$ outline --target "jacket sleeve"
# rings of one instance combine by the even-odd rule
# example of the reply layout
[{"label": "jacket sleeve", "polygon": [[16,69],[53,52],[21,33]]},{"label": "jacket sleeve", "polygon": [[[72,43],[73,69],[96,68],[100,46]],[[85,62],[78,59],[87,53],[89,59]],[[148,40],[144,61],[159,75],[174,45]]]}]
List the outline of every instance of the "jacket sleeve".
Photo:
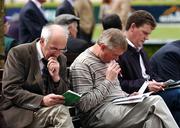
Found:
[{"label": "jacket sleeve", "polygon": [[27,81],[26,82],[27,73],[26,75],[27,70],[30,70],[26,67],[28,66],[26,62],[25,64],[25,59],[28,59],[25,52],[23,54],[25,55],[22,55],[22,51],[19,51],[16,47],[11,49],[9,53],[6,61],[4,69],[3,78],[2,92],[4,97],[9,100],[16,106],[27,109],[33,110],[33,111],[39,108],[43,97],[42,95],[28,91],[28,89],[24,89],[31,86],[35,86],[35,84],[29,85]]}]

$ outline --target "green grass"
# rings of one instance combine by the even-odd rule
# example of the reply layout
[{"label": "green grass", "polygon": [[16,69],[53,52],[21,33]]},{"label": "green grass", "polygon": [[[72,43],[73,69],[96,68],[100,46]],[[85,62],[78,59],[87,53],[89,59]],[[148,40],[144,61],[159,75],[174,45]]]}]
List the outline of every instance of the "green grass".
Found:
[{"label": "green grass", "polygon": [[180,39],[179,32],[180,34],[180,24],[173,24],[175,25],[171,24],[167,25],[169,24],[160,24],[160,26],[159,24],[155,30],[154,30],[150,36],[150,39],[158,39],[162,40],[175,39]]},{"label": "green grass", "polygon": [[[158,24],[158,25],[154,31],[153,30],[150,36],[150,40],[158,40],[165,41],[171,39],[180,39],[179,32],[180,34],[180,24]],[[97,40],[99,36],[102,31],[102,26],[99,24],[97,24],[94,31],[93,36],[93,40]]]},{"label": "green grass", "polygon": [[[180,5],[180,0],[132,0],[131,3],[131,5],[145,5],[149,6],[156,5]],[[18,7],[19,8],[23,6],[24,6],[25,3],[22,1],[18,3],[16,3],[6,4],[6,8]],[[44,4],[46,7],[57,7],[58,4],[59,6],[60,2],[48,2]],[[98,6],[102,3],[101,2],[97,0],[98,1],[94,1],[93,4],[94,6]]]}]

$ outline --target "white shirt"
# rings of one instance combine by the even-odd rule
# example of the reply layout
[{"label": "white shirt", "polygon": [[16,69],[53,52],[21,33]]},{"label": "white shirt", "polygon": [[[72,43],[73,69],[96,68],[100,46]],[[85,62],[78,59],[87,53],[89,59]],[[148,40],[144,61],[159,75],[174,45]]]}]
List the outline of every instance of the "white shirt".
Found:
[{"label": "white shirt", "polygon": [[[139,54],[139,58],[140,62],[141,71],[143,78],[147,79],[148,80],[149,79],[149,75],[147,74],[146,73],[146,69],[142,58],[141,54]],[[138,50],[136,51],[140,51],[141,49],[141,47],[137,48],[135,46],[131,41],[126,38],[127,41],[130,46],[136,49]]]},{"label": "white shirt", "polygon": [[36,44],[37,51],[38,55],[38,60],[41,73],[42,75],[42,71],[44,64],[42,62],[42,58],[44,58],[44,56],[41,49],[40,42],[39,40]]}]

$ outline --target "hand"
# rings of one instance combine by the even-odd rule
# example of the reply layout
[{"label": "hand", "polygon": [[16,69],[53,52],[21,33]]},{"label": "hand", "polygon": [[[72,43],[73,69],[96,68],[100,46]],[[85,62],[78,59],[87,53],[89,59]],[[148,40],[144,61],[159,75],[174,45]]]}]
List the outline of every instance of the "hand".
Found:
[{"label": "hand", "polygon": [[52,106],[57,104],[61,104],[65,103],[64,98],[65,100],[64,96],[61,95],[49,94],[45,96],[44,96],[42,101],[42,105],[47,106]]},{"label": "hand", "polygon": [[138,92],[134,92],[129,95],[130,96],[140,95],[139,94]]},{"label": "hand", "polygon": [[60,64],[59,63],[55,57],[50,57],[48,60],[48,62],[47,67],[49,72],[51,76],[54,81],[54,82],[58,82],[60,79],[59,72],[60,68]]},{"label": "hand", "polygon": [[162,82],[157,82],[154,80],[150,81],[149,82],[148,88],[150,92],[151,91],[157,92],[163,90],[164,90],[164,86]]},{"label": "hand", "polygon": [[118,74],[119,74],[121,69],[119,65],[116,61],[111,61],[109,65],[108,66],[106,73],[106,79],[111,81],[115,80],[118,76]]}]

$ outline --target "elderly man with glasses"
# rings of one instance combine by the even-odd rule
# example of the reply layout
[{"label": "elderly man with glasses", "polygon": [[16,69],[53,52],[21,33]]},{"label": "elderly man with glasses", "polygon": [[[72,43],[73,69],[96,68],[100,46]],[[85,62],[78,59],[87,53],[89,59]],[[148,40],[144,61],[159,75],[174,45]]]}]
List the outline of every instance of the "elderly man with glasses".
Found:
[{"label": "elderly man with glasses", "polygon": [[50,24],[43,27],[40,39],[36,40],[32,43],[23,44],[13,48],[9,53],[7,59],[4,69],[3,80],[2,95],[2,99],[0,103],[0,109],[8,126],[12,128],[43,128],[47,127],[66,128],[73,128],[72,121],[68,109],[64,105],[64,97],[61,95],[68,90],[67,80],[66,63],[66,58],[63,53],[66,49],[66,46],[68,35],[60,25]]}]

